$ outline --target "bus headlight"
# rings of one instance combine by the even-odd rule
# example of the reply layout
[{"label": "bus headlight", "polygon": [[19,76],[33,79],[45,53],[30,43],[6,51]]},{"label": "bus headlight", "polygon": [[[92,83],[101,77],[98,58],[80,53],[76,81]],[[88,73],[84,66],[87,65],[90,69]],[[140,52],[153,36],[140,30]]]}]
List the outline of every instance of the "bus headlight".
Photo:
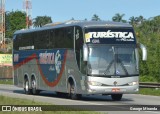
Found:
[{"label": "bus headlight", "polygon": [[138,81],[137,82],[133,82],[127,84],[131,86],[138,85]]},{"label": "bus headlight", "polygon": [[88,84],[94,86],[102,86],[102,83],[93,81],[88,81]]}]

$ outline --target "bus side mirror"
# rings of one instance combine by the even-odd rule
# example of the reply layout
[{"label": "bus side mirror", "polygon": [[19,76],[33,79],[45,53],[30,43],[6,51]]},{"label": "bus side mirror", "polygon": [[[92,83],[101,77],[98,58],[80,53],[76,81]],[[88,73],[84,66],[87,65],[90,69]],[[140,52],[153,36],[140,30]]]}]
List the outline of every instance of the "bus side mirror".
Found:
[{"label": "bus side mirror", "polygon": [[86,44],[84,44],[83,47],[83,61],[88,61],[88,48]]},{"label": "bus side mirror", "polygon": [[147,51],[146,47],[142,44],[140,42],[139,47],[141,48],[142,52],[142,60],[145,61],[147,60]]}]

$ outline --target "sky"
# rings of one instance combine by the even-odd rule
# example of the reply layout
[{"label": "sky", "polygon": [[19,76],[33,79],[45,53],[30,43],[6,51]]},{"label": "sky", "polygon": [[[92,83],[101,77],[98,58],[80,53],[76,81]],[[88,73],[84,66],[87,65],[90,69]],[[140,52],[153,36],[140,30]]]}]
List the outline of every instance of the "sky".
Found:
[{"label": "sky", "polygon": [[[91,20],[92,16],[96,13],[100,18],[102,20],[112,20],[112,18],[116,13],[125,14],[124,19],[129,20],[129,18],[133,16],[137,17],[141,15],[145,18],[148,19],[152,17],[160,15],[160,0],[31,0],[32,4],[32,18],[34,18],[38,16],[51,16],[53,22],[61,22],[72,19],[73,18],[76,20],[85,20],[83,19]],[[24,11],[23,4],[24,0],[6,0],[6,6],[5,4],[6,11],[15,11],[17,10]]]}]

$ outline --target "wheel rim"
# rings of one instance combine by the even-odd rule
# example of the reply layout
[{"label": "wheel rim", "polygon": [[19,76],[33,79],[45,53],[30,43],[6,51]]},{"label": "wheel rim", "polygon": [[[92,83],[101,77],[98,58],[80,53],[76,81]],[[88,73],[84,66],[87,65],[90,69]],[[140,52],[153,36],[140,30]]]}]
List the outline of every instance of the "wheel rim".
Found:
[{"label": "wheel rim", "polygon": [[34,79],[32,82],[32,88],[35,89],[36,87],[36,83]]},{"label": "wheel rim", "polygon": [[27,80],[26,83],[25,88],[27,92],[29,88],[29,82]]},{"label": "wheel rim", "polygon": [[76,94],[75,93],[75,88],[73,84],[71,87],[71,91],[70,89],[72,95]]},{"label": "wheel rim", "polygon": [[34,95],[37,94],[36,85],[36,80],[34,79],[32,79],[32,92]]}]

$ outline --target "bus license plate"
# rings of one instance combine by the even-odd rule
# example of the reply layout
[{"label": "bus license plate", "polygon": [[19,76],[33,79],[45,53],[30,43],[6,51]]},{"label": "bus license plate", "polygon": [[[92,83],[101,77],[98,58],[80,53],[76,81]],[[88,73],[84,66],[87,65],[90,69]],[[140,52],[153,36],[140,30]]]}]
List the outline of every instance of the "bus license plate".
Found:
[{"label": "bus license plate", "polygon": [[120,89],[118,88],[112,88],[112,92],[120,92]]}]

